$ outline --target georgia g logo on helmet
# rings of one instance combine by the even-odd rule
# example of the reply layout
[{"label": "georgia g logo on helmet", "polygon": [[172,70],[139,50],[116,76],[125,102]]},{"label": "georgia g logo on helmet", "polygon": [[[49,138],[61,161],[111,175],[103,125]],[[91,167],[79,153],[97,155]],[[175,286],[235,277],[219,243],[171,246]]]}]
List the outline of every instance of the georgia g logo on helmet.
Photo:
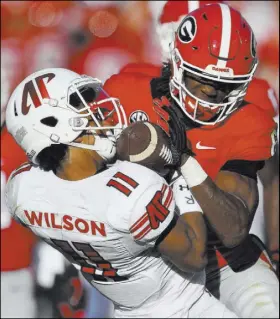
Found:
[{"label": "georgia g logo on helmet", "polygon": [[183,20],[178,28],[178,37],[180,41],[184,43],[188,43],[192,41],[194,38],[196,33],[197,27],[195,18],[192,16],[188,16],[184,19]]}]

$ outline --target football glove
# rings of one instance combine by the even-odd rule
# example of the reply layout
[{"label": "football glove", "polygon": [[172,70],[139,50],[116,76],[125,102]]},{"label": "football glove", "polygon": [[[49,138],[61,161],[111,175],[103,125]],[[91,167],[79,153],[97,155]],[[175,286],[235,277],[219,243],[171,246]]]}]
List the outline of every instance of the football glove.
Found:
[{"label": "football glove", "polygon": [[176,106],[171,104],[165,96],[160,99],[153,99],[154,105],[154,109],[158,116],[157,124],[161,126],[166,132],[170,137],[173,145],[178,154],[185,153],[192,156],[196,155],[191,150],[188,144],[187,133],[189,129],[193,128],[193,126],[189,125],[184,118],[185,117],[181,110]]}]

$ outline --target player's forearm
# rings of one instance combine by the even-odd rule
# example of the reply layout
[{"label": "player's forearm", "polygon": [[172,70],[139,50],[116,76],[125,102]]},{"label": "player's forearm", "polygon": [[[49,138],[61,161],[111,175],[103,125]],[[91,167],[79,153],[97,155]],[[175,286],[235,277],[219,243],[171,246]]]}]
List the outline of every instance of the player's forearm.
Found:
[{"label": "player's forearm", "polygon": [[195,213],[184,214],[180,216],[172,230],[168,234],[161,242],[157,243],[157,247],[158,251],[181,270],[185,272],[198,272],[204,269],[207,263],[206,245],[207,233],[205,223],[200,212],[193,212]]},{"label": "player's forearm", "polygon": [[267,160],[263,169],[259,173],[259,177],[263,185],[264,193],[264,213],[266,234],[266,238],[267,246],[271,254],[272,258],[275,263],[279,264],[279,158],[276,154],[268,160]]},{"label": "player's forearm", "polygon": [[207,239],[207,232],[205,223],[201,214],[202,213],[189,213],[181,215],[180,218],[184,221],[185,225],[185,231],[190,243],[188,252],[185,257],[186,262],[189,266],[190,270],[195,271],[200,271],[206,267],[207,261],[206,245]]},{"label": "player's forearm", "polygon": [[204,214],[211,226],[226,247],[233,247],[241,243],[241,242],[246,236],[248,232],[249,212],[247,207],[240,198],[220,189],[207,175],[196,160],[191,159],[190,162],[186,157],[181,168],[181,172],[189,186],[193,195],[198,202]]},{"label": "player's forearm", "polygon": [[200,205],[206,218],[209,221],[210,225],[226,247],[233,247],[241,243],[241,242],[246,236],[248,232],[247,230],[248,226],[248,219],[249,213],[246,207],[241,201],[241,200],[230,194],[223,191],[217,187],[213,181],[208,177],[203,183],[190,189],[193,195]]},{"label": "player's forearm", "polygon": [[271,183],[264,188],[264,212],[266,228],[266,234],[268,247],[270,251],[274,251],[279,250],[279,178],[280,177],[276,176]]}]

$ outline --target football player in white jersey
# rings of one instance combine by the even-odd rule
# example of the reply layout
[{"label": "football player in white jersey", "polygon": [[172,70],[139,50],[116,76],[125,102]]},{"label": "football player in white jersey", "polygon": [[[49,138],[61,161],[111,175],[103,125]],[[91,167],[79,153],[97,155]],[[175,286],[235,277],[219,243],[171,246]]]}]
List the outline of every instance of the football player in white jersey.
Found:
[{"label": "football player in white jersey", "polygon": [[119,101],[106,95],[99,80],[86,76],[82,76],[65,69],[45,69],[31,75],[18,85],[11,97],[7,108],[6,119],[8,130],[30,158],[30,163],[24,164],[12,173],[7,186],[6,196],[8,208],[13,217],[63,254],[78,268],[89,282],[114,303],[116,317],[157,317],[234,318],[238,317],[205,290],[205,266],[207,261],[205,252],[206,236],[205,226],[201,213],[177,215],[172,190],[161,176],[145,167],[133,163],[118,161],[107,169],[107,164],[113,161],[116,151],[115,144],[117,136],[126,125],[125,115]]}]

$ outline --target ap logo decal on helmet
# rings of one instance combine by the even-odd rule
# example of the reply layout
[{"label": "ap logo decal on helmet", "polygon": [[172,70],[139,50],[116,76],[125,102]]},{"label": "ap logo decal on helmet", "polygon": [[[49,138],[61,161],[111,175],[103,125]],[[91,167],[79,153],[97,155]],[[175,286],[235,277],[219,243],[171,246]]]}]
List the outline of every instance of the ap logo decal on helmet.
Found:
[{"label": "ap logo decal on helmet", "polygon": [[192,41],[194,38],[196,34],[197,27],[195,18],[192,16],[187,16],[181,23],[179,27],[178,28],[178,36],[180,41],[184,43],[188,43]]},{"label": "ap logo decal on helmet", "polygon": [[[23,115],[27,115],[30,109],[31,104],[30,106],[28,103],[28,96],[30,96],[35,108],[39,107],[42,103],[42,102],[35,88],[33,80],[30,80],[30,81],[26,83],[23,90],[22,103],[22,113]],[[48,91],[44,82],[45,77],[47,79],[47,83],[51,81],[55,76],[55,74],[53,73],[49,73],[38,76],[34,79],[36,83],[42,99],[46,98],[50,98],[49,95]]]}]

